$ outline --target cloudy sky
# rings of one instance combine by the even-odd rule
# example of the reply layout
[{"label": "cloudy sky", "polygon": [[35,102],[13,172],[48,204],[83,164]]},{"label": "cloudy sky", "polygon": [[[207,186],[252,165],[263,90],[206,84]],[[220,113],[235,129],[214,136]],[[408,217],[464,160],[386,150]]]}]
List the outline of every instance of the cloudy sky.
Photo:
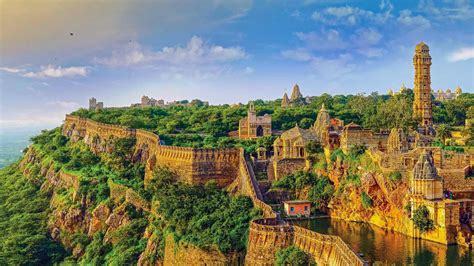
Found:
[{"label": "cloudy sky", "polygon": [[402,83],[412,88],[413,70],[411,61],[416,43],[423,41],[429,45],[433,59],[432,72],[432,85],[433,89],[461,86],[464,91],[474,92],[474,3],[468,0],[345,1],[305,0],[280,1],[276,0],[202,0],[198,1],[150,0],[127,1],[123,0],[66,1],[54,0],[0,0],[0,128],[52,125],[60,123],[65,113],[86,105],[89,97],[94,96],[108,106],[123,106],[138,101],[143,94],[166,101],[200,98],[213,104],[243,102],[253,99],[275,99],[290,91],[293,84],[298,83],[304,95],[369,93],[373,91],[386,92],[388,88],[398,89]]}]

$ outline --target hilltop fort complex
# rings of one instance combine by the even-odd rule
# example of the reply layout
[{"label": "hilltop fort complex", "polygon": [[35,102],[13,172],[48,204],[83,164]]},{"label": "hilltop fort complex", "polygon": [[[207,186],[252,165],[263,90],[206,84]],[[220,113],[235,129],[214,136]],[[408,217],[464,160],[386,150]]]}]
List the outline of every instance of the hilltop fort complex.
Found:
[{"label": "hilltop fort complex", "polygon": [[[78,115],[67,115],[60,133],[73,143],[82,142],[95,154],[109,154],[117,148],[114,144],[116,139],[132,139],[134,144],[131,162],[144,165],[144,187],[152,185],[156,170],[166,168],[175,173],[184,184],[203,185],[210,181],[233,194],[249,196],[254,206],[262,210],[262,217],[251,221],[245,258],[230,257],[193,247],[180,246],[170,238],[165,240],[164,265],[183,265],[198,261],[203,265],[243,264],[248,265],[274,265],[277,251],[290,246],[297,246],[319,265],[367,265],[366,261],[337,236],[320,234],[288,221],[284,212],[276,204],[308,204],[306,192],[298,193],[300,202],[287,203],[287,192],[271,188],[272,184],[298,172],[312,173],[327,176],[336,191],[344,191],[332,199],[324,208],[331,217],[351,221],[366,222],[416,238],[426,239],[445,244],[472,245],[472,211],[474,199],[474,179],[467,178],[472,172],[472,154],[447,150],[433,145],[437,127],[434,123],[430,70],[431,58],[428,45],[420,43],[416,46],[413,61],[415,72],[414,85],[413,116],[419,123],[413,131],[402,128],[394,128],[375,131],[336,117],[331,117],[331,110],[322,103],[311,126],[297,125],[283,132],[272,128],[272,114],[258,115],[254,103],[250,101],[246,116],[242,116],[234,132],[227,132],[232,139],[247,141],[268,139],[274,136],[271,150],[259,146],[254,157],[242,148],[203,148],[168,146],[161,135],[145,130],[98,122]],[[73,173],[68,173],[56,168],[53,162],[41,163],[41,155],[32,145],[20,165],[24,173],[29,174],[28,164],[42,164],[41,172],[56,186],[77,189],[81,186],[81,179]],[[114,202],[127,202],[137,209],[152,212],[152,205],[135,191],[109,179],[110,194]],[[88,236],[101,228],[118,227],[122,221],[108,211],[100,211],[98,207],[88,218]],[[280,107],[286,110],[310,103],[312,98],[304,98],[298,85],[294,85],[290,98],[285,92]],[[177,105],[143,96],[140,103],[133,104],[131,109]],[[433,223],[427,228],[418,228],[414,218],[419,211],[426,208],[428,218]],[[61,239],[65,224],[51,221],[49,227],[56,239]],[[151,236],[148,241],[146,250],[140,257],[140,264],[147,265],[147,255],[157,248]],[[91,98],[88,109],[94,112],[104,110],[103,103]],[[445,100],[454,97],[450,93],[442,96],[438,93],[435,97]],[[370,205],[360,205],[361,197],[369,198]],[[57,214],[65,219],[71,214]],[[310,216],[306,207],[304,216]]]}]

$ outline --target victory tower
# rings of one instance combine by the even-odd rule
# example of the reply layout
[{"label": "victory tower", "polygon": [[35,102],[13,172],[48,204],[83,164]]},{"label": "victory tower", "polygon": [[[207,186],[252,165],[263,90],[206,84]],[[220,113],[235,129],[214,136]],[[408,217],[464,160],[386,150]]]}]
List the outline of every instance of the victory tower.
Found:
[{"label": "victory tower", "polygon": [[429,47],[423,42],[416,45],[415,54],[413,58],[413,64],[415,69],[414,86],[414,97],[413,108],[414,116],[421,118],[421,125],[427,127],[432,126],[433,122],[432,111],[431,88],[430,68],[431,64],[431,57],[429,53]]}]

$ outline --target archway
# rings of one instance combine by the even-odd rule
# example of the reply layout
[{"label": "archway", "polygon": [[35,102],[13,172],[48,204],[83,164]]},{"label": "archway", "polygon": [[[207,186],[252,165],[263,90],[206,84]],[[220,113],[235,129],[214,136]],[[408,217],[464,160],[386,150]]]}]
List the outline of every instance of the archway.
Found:
[{"label": "archway", "polygon": [[263,136],[264,132],[263,128],[262,126],[258,126],[256,130],[256,136],[258,137]]}]

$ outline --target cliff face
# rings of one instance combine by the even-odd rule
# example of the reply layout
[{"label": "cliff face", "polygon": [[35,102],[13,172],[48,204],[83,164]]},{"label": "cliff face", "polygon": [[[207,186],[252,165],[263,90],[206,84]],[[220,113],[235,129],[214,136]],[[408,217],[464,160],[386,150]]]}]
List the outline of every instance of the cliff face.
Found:
[{"label": "cliff face", "polygon": [[79,193],[79,178],[56,169],[53,161],[44,158],[34,147],[30,147],[20,164],[20,169],[24,175],[29,176],[33,168],[39,167],[40,176],[45,179],[37,181],[42,183],[41,190],[48,191],[51,196],[50,205],[52,212],[49,218],[48,225],[52,238],[62,243],[72,254],[74,258],[78,258],[84,254],[84,244],[77,240],[76,236],[80,235],[91,237],[99,231],[105,232],[104,242],[113,242],[113,234],[120,228],[128,224],[131,219],[125,209],[128,203],[124,201],[118,204],[115,203],[94,205],[92,201]]},{"label": "cliff face", "polygon": [[[337,218],[349,221],[362,222],[368,222],[386,229],[402,232],[408,232],[406,222],[408,215],[404,209],[405,204],[407,204],[405,197],[408,191],[407,183],[403,182],[392,183],[391,181],[387,181],[385,177],[379,173],[364,173],[361,178],[361,186],[349,185],[344,188],[343,192],[337,193],[330,203],[330,213],[331,217]],[[366,193],[372,200],[372,206],[368,207],[363,205],[362,197],[362,193]]]},{"label": "cliff face", "polygon": [[[132,188],[116,183],[110,177],[106,183],[107,187],[107,199],[99,201],[87,193],[87,189],[97,189],[97,186],[104,184],[94,178],[80,177],[73,172],[67,172],[53,160],[51,154],[46,154],[33,145],[28,150],[20,164],[20,169],[22,173],[41,185],[41,189],[50,195],[50,207],[51,211],[48,222],[48,228],[52,238],[63,245],[70,254],[72,259],[79,261],[90,255],[89,249],[99,235],[100,246],[107,247],[128,245],[131,232],[140,238],[135,243],[140,253],[136,256],[138,265],[178,265],[193,264],[197,261],[203,265],[215,265],[242,264],[244,256],[241,252],[226,254],[221,253],[218,249],[203,249],[181,242],[175,242],[173,238],[165,243],[164,232],[164,222],[156,207],[152,208],[152,202],[144,198]],[[110,141],[107,149],[102,149],[108,145],[92,144],[87,145],[91,150],[107,159],[113,149],[114,142]],[[80,143],[73,143],[78,146],[82,148],[86,147]],[[155,200],[153,204],[159,204]]]}]

